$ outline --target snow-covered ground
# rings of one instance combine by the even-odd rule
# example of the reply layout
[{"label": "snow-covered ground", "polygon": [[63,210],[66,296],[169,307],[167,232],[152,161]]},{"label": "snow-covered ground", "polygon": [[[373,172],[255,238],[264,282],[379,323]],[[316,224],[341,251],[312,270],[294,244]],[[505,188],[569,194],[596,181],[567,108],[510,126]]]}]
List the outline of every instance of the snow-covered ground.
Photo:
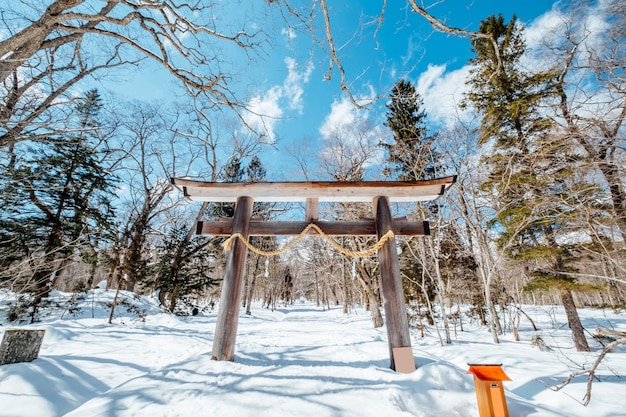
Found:
[{"label": "snow-covered ground", "polygon": [[[501,344],[494,344],[487,330],[465,320],[463,332],[458,331],[450,345],[441,346],[432,326],[424,339],[414,333],[413,350],[418,369],[409,375],[390,371],[386,330],[373,328],[368,312],[356,309],[345,315],[340,307],[325,310],[305,301],[271,311],[255,306],[252,316],[241,315],[239,325],[235,362],[210,361],[216,311],[184,318],[163,313],[151,298],[134,299],[128,294],[122,294],[126,304],[117,307],[114,325],[108,322],[113,291],[96,290],[76,302],[81,311],[53,310],[36,325],[7,324],[4,320],[10,293],[0,292],[0,337],[7,328],[34,328],[46,330],[39,358],[32,362],[0,366],[0,416],[90,416],[209,416],[388,417],[403,416],[478,417],[478,411],[472,375],[467,374],[468,363],[502,363],[504,370],[512,380],[504,383],[510,416],[580,416],[609,417],[626,416],[626,348],[622,346],[605,358],[593,386],[591,404],[582,406],[587,377],[579,377],[560,392],[553,391],[546,384],[557,384],[572,372],[591,365],[602,346],[589,337],[594,353],[575,353],[562,309],[555,307],[525,307],[540,329],[536,333],[523,318],[520,343],[513,341],[511,333],[501,336]],[[607,310],[585,309],[580,311],[584,326],[592,331],[598,326],[626,330],[626,314]],[[542,351],[531,344],[531,337],[540,335],[551,350]],[[66,294],[54,293],[58,297],[70,297]]]}]

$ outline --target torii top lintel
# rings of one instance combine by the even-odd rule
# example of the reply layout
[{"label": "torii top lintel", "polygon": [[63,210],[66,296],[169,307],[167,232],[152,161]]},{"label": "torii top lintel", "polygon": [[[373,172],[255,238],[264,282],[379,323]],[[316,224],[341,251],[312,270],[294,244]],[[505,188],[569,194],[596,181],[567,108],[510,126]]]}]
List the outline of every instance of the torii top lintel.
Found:
[{"label": "torii top lintel", "polygon": [[315,199],[321,202],[371,202],[375,197],[386,196],[393,202],[404,202],[431,201],[442,195],[456,181],[456,176],[450,176],[431,180],[409,181],[371,181],[349,182],[262,182],[240,183],[206,182],[177,178],[172,180],[174,185],[182,188],[186,196],[193,200],[215,202],[235,202],[238,197],[250,197],[256,202],[303,202],[309,199]]}]

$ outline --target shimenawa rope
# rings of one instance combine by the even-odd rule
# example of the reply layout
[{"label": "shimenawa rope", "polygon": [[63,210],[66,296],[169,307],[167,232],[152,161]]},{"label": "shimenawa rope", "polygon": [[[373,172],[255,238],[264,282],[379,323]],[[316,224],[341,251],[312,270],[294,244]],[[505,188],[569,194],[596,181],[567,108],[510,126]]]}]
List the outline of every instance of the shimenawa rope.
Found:
[{"label": "shimenawa rope", "polygon": [[365,257],[370,256],[377,252],[385,243],[388,240],[394,237],[394,233],[390,230],[380,238],[380,239],[372,248],[361,251],[352,251],[341,246],[329,236],[324,233],[320,227],[313,223],[310,223],[297,237],[280,249],[271,251],[264,251],[253,246],[249,242],[241,233],[236,233],[231,236],[221,244],[227,252],[231,250],[234,239],[240,239],[248,249],[257,254],[263,256],[274,256],[287,251],[297,244],[311,229],[315,229],[319,235],[323,237],[329,244],[342,253],[348,256],[355,257]]}]

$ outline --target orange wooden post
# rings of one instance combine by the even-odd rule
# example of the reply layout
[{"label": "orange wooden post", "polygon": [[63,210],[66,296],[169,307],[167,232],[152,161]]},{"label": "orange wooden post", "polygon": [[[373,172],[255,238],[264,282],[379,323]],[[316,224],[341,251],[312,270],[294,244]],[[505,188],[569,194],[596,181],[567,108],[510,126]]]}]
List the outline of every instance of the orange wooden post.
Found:
[{"label": "orange wooden post", "polygon": [[480,417],[509,417],[502,381],[510,381],[510,379],[503,371],[500,364],[467,364],[471,367],[467,372],[474,375],[474,381]]},{"label": "orange wooden post", "polygon": [[[228,254],[221,295],[212,351],[212,359],[234,361],[235,344],[241,301],[241,292],[247,253],[247,248],[241,240],[235,239]],[[239,197],[237,201],[233,217],[232,230],[233,234],[240,233],[247,239],[250,220],[253,208],[253,199],[249,197]]]}]

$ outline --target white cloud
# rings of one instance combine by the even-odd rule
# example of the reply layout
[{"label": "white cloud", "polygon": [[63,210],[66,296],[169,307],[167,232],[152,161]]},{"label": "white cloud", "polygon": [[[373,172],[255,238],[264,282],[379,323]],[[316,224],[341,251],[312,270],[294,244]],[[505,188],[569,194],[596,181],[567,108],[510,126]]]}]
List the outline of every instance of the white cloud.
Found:
[{"label": "white cloud", "polygon": [[552,9],[532,21],[525,27],[524,32],[525,41],[527,46],[531,50],[538,46],[547,42],[552,43],[562,36],[561,32],[563,27],[565,16],[557,9]]},{"label": "white cloud", "polygon": [[[341,134],[366,124],[370,115],[370,111],[366,109],[359,109],[352,103],[347,95],[343,95],[341,99],[332,103],[330,112],[323,121],[319,131],[323,138],[327,138]],[[358,103],[365,106],[373,101],[375,97],[374,89],[368,85],[369,90],[368,95],[354,98]]]},{"label": "white cloud", "polygon": [[245,117],[247,123],[254,129],[259,132],[264,132],[272,141],[275,137],[274,128],[276,123],[283,115],[283,110],[280,105],[279,102],[282,95],[280,87],[273,87],[261,96],[254,96],[249,102],[247,107],[248,111]]},{"label": "white cloud", "polygon": [[420,75],[416,88],[420,94],[424,94],[432,85],[436,83],[438,79],[442,77],[446,70],[446,65],[435,65],[429,64],[426,71]]},{"label": "white cloud", "polygon": [[292,28],[287,28],[286,30],[284,27],[281,31],[281,35],[285,36],[289,39],[292,40],[296,38],[297,36],[297,35],[296,31]]},{"label": "white cloud", "polygon": [[597,79],[593,71],[593,65],[588,60],[603,54],[606,48],[607,36],[607,30],[610,30],[611,11],[607,8],[612,2],[601,0],[576,13],[574,17],[565,14],[556,7],[531,22],[525,30],[525,34],[529,53],[523,64],[532,70],[553,68],[556,60],[563,61],[576,44],[577,51],[573,65],[575,69],[569,72],[566,81],[566,90],[569,96],[569,100],[580,116],[597,117],[603,113],[605,118],[609,109],[605,108],[606,104],[611,102],[610,93]]},{"label": "white cloud", "polygon": [[601,50],[601,49],[606,47],[607,35],[607,31],[611,29],[609,20],[611,11],[606,9],[610,2],[604,1],[600,1],[596,7],[590,7],[589,12],[585,18],[578,21],[580,33],[584,33],[586,36],[584,46],[586,52],[592,55],[597,55]]},{"label": "white cloud", "polygon": [[336,132],[344,130],[348,126],[352,126],[357,118],[356,109],[347,97],[343,97],[339,102],[335,101],[331,106],[331,110],[324,120],[319,130],[322,136],[326,138],[332,136]]},{"label": "white cloud", "polygon": [[459,104],[468,88],[465,84],[469,71],[469,66],[467,65],[457,70],[446,72],[446,65],[429,65],[426,71],[420,75],[416,87],[417,91],[423,99],[424,103],[424,108],[428,116],[429,120],[445,126],[451,126],[456,123],[459,119],[464,120],[468,115],[459,109]]},{"label": "white cloud", "polygon": [[[324,148],[320,153],[321,158],[328,161],[333,161],[338,165],[342,165],[338,160],[347,153],[364,157],[364,168],[376,167],[380,166],[384,158],[383,150],[375,146],[385,135],[386,128],[374,123],[370,119],[371,111],[365,108],[359,110],[345,94],[340,100],[332,103],[330,112],[324,120],[319,130],[321,136],[325,144]],[[357,99],[366,103],[373,99],[370,97]]]},{"label": "white cloud", "polygon": [[524,31],[525,38],[527,46],[530,50],[541,47],[543,45],[557,45],[566,41],[566,30],[577,32],[579,33],[574,35],[574,39],[578,36],[577,40],[582,41],[584,36],[584,46],[591,50],[602,42],[606,36],[606,30],[608,29],[607,14],[609,13],[606,8],[609,2],[602,0],[593,5],[591,5],[583,12],[576,14],[574,21],[571,21],[571,17],[567,16],[556,6],[551,10],[536,18],[527,25]]},{"label": "white cloud", "polygon": [[277,122],[289,111],[295,111],[302,114],[303,106],[303,98],[304,86],[309,80],[314,65],[310,64],[303,68],[298,67],[296,61],[292,58],[284,58],[288,73],[282,85],[277,85],[272,87],[268,90],[251,98],[248,104],[248,113],[244,116],[246,121],[251,127],[259,132],[263,132],[271,141],[275,140],[275,127]]},{"label": "white cloud", "polygon": [[313,69],[313,65],[308,65],[302,72],[298,72],[299,69],[296,60],[292,58],[286,58],[285,60],[288,70],[288,75],[283,85],[283,90],[284,94],[289,100],[290,108],[297,111],[302,112],[303,102],[302,104],[303,87],[309,80]]}]

